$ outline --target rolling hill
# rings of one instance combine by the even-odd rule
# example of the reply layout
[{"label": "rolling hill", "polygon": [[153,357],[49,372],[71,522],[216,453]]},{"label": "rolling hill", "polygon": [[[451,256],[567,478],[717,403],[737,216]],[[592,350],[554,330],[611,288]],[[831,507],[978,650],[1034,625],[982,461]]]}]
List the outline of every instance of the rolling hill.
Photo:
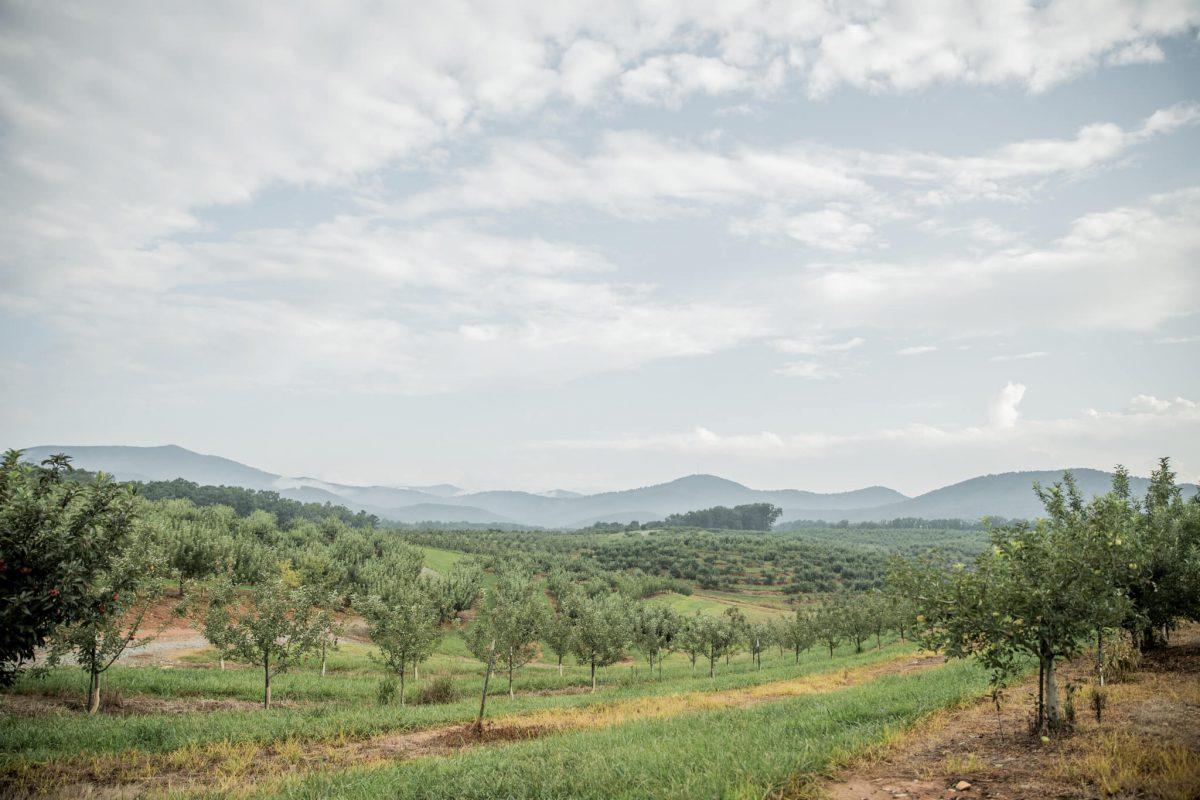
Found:
[{"label": "rolling hill", "polygon": [[[564,491],[539,493],[505,490],[467,493],[454,486],[407,487],[343,485],[309,477],[284,477],[217,456],[200,454],[174,445],[155,447],[40,446],[26,449],[26,460],[37,461],[53,453],[68,453],[79,467],[91,470],[103,469],[124,480],[166,480],[181,478],[201,484],[273,490],[290,499],[343,505],[398,522],[499,523],[568,528],[582,527],[597,522],[651,521],[672,514],[715,506],[767,502],[785,509],[781,522],[802,519],[877,521],[901,517],[978,519],[984,515],[1032,519],[1042,508],[1031,488],[1036,481],[1046,485],[1062,478],[1062,471],[1028,471],[979,476],[911,498],[886,487],[876,486],[839,493],[820,493],[795,489],[757,490],[714,475],[692,475],[645,487],[587,495]],[[1082,491],[1088,496],[1108,491],[1112,474],[1094,469],[1075,469],[1074,473]],[[1133,491],[1144,494],[1147,482],[1144,477],[1131,480]]]},{"label": "rolling hill", "polygon": [[[934,490],[916,497],[871,508],[849,509],[832,509],[784,515],[784,521],[798,519],[848,520],[852,522],[887,520],[908,517],[931,519],[976,519],[986,516],[1031,519],[1042,514],[1043,507],[1033,490],[1035,482],[1047,487],[1063,478],[1063,470],[1047,471],[1022,471],[980,476]],[[1093,469],[1078,468],[1071,471],[1083,495],[1088,498],[1107,492],[1111,487],[1112,473]],[[1147,478],[1131,477],[1130,484],[1134,496],[1144,495],[1149,483]],[[1185,497],[1196,493],[1196,486],[1182,485]]]}]

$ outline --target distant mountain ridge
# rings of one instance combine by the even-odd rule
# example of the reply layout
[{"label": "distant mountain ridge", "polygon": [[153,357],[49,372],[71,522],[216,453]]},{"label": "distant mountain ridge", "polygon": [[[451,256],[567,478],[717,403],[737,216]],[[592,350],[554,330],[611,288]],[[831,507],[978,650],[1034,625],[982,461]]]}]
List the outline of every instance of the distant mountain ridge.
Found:
[{"label": "distant mountain ridge", "polygon": [[[875,521],[900,517],[977,519],[983,516],[1031,518],[1041,513],[1041,506],[1031,488],[1035,480],[1047,485],[1061,479],[1062,470],[1018,472],[980,476],[911,498],[881,485],[839,493],[820,493],[795,489],[757,490],[714,475],[690,475],[652,486],[587,495],[558,490],[538,494],[521,491],[488,491],[469,493],[448,484],[426,487],[350,486],[308,477],[284,477],[217,456],[200,454],[175,445],[157,447],[103,446],[40,446],[26,449],[25,459],[36,462],[54,453],[67,453],[81,469],[108,471],[121,480],[170,480],[178,477],[201,484],[275,490],[282,496],[302,501],[338,504],[398,522],[495,523],[571,528],[602,522],[652,521],[672,514],[713,507],[768,502],[785,509],[781,521],[804,519]],[[1074,469],[1081,490],[1088,496],[1108,491],[1112,474],[1092,469]],[[1135,478],[1130,482],[1135,493],[1144,493],[1147,479]]]},{"label": "distant mountain ridge", "polygon": [[[928,519],[978,519],[985,516],[1003,517],[1011,519],[1032,519],[1044,514],[1043,506],[1033,490],[1034,483],[1048,487],[1062,480],[1065,471],[1071,472],[1083,496],[1089,498],[1110,491],[1113,473],[1087,468],[1075,468],[1068,470],[1027,471],[984,475],[934,490],[910,499],[875,507],[846,510],[829,509],[784,518],[789,519],[823,519],[829,521],[845,519],[851,522],[867,522],[909,517]],[[1149,485],[1148,478],[1130,476],[1130,490],[1135,497],[1144,496]],[[1197,486],[1185,484],[1180,486],[1186,498],[1196,493]]]}]

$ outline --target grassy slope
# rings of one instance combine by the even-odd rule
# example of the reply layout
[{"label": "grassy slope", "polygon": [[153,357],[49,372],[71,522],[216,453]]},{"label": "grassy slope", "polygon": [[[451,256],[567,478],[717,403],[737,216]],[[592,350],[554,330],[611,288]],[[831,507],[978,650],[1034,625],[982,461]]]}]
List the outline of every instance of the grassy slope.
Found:
[{"label": "grassy slope", "polygon": [[853,751],[883,739],[891,733],[933,711],[979,694],[987,683],[985,671],[969,662],[957,662],[929,673],[881,678],[868,684],[826,694],[772,702],[744,709],[704,712],[665,719],[627,723],[611,729],[562,734],[520,744],[476,749],[448,758],[426,758],[379,770],[319,774],[293,784],[279,795],[289,798],[561,798],[637,798],[762,797],[789,786],[796,790],[808,776]]},{"label": "grassy slope", "polygon": [[455,551],[422,546],[418,548],[424,553],[423,566],[443,575],[447,573],[452,568],[454,564],[466,557],[466,554]]},{"label": "grassy slope", "polygon": [[788,613],[787,609],[781,608],[777,611],[768,608],[763,600],[746,596],[742,599],[734,595],[700,594],[686,595],[670,592],[654,597],[655,601],[662,602],[679,612],[689,616],[697,612],[720,616],[729,608],[734,607],[739,608],[748,619],[760,621]]}]

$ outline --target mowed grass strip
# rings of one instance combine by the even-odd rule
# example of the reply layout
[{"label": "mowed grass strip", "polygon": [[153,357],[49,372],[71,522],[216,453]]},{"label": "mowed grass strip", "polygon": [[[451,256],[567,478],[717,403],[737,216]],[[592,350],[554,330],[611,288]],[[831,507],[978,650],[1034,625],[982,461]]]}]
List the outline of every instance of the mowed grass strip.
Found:
[{"label": "mowed grass strip", "polygon": [[[478,710],[478,678],[466,683],[462,700],[444,705],[378,707],[373,700],[375,682],[340,676],[292,674],[281,676],[279,683],[295,681],[309,690],[296,693],[297,699],[309,700],[322,695],[340,698],[340,702],[308,703],[287,707],[227,711],[85,716],[76,712],[60,711],[34,716],[0,715],[0,768],[90,754],[123,753],[136,758],[139,753],[161,753],[198,745],[223,746],[244,743],[267,745],[276,741],[313,741],[360,739],[390,732],[406,732],[471,720]],[[659,681],[642,668],[637,681],[607,687],[594,694],[519,694],[514,700],[503,695],[489,696],[489,716],[528,714],[559,708],[580,708],[633,697],[728,690],[827,672],[838,673],[913,655],[912,644],[896,644],[858,654],[846,654],[832,660],[818,650],[807,651],[796,666],[790,655],[764,662],[762,671],[751,670],[748,660],[719,666],[716,678],[692,677],[686,665],[675,666]],[[114,668],[108,687],[117,685],[130,689],[152,683],[162,696],[195,696],[202,693],[192,679],[215,696],[255,697],[249,683],[259,677],[251,670],[166,670],[144,667]],[[237,692],[220,691],[223,680],[238,686]],[[503,681],[493,683],[498,693],[504,690]],[[614,679],[629,670],[614,668]],[[354,687],[337,686],[350,680]]]},{"label": "mowed grass strip", "polygon": [[476,748],[453,756],[416,759],[381,768],[317,773],[262,795],[297,800],[324,798],[387,798],[432,800],[443,798],[754,798],[807,795],[814,776],[858,751],[884,741],[930,713],[979,697],[987,685],[987,672],[972,662],[956,662],[928,671],[879,678],[871,682],[822,694],[812,694],[739,708],[726,708],[625,723],[607,728],[559,734],[515,744]]}]

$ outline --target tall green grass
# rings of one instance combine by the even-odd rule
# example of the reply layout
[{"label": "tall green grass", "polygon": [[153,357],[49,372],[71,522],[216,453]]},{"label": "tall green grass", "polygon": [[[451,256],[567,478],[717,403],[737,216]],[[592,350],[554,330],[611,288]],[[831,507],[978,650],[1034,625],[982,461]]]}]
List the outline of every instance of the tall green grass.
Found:
[{"label": "tall green grass", "polygon": [[[277,698],[312,700],[296,707],[120,716],[102,713],[91,718],[77,712],[54,712],[34,717],[0,716],[0,765],[21,761],[38,761],[78,754],[131,750],[166,752],[190,744],[220,741],[261,743],[290,738],[312,741],[342,736],[363,737],[387,731],[411,730],[472,720],[478,708],[479,677],[459,684],[462,700],[441,706],[378,707],[374,700],[377,681],[365,677],[287,673],[273,681]],[[489,715],[527,713],[556,708],[574,708],[626,698],[694,691],[720,691],[829,671],[838,671],[873,664],[912,649],[910,645],[893,645],[859,654],[844,654],[833,660],[817,650],[806,652],[797,666],[789,656],[765,661],[762,670],[754,670],[747,659],[719,666],[716,678],[708,679],[702,669],[693,678],[686,663],[665,670],[663,679],[651,678],[644,666],[634,675],[627,666],[612,669],[608,684],[595,694],[518,694],[514,700],[507,697],[503,680],[492,682],[496,695],[489,697]],[[165,697],[240,697],[256,700],[261,696],[260,676],[253,670],[196,670],[143,667],[114,667],[105,686],[127,692],[151,689]],[[80,681],[74,688],[82,693],[82,672],[74,669],[51,677]],[[539,680],[557,682],[557,673],[538,675]]]},{"label": "tall green grass", "polygon": [[929,672],[887,677],[857,687],[739,709],[703,712],[649,721],[632,722],[608,729],[554,735],[535,741],[466,751],[453,757],[420,759],[379,770],[357,770],[315,775],[288,785],[274,795],[295,800],[314,798],[388,798],[419,800],[486,798],[760,798],[802,781],[837,759],[880,740],[936,710],[979,695],[987,684],[987,673],[973,662],[957,662]]}]

